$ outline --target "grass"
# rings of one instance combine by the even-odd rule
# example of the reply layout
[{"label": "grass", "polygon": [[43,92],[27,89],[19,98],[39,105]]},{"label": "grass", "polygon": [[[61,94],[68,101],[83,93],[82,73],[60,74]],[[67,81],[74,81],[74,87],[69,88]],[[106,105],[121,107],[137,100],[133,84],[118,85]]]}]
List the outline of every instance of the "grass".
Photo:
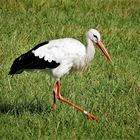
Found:
[{"label": "grass", "polygon": [[[49,1],[41,0],[26,0],[22,1],[10,0],[0,0],[0,28],[1,32],[0,37],[0,129],[0,139],[3,140],[28,139],[32,140],[63,139],[89,139],[87,140],[93,139],[97,140],[104,139],[140,139],[140,61],[139,57],[140,49],[140,41],[139,37],[140,31],[140,1],[136,0],[107,0],[101,1],[83,0],[53,0]],[[39,42],[55,38],[68,37],[72,37],[78,39],[86,45],[85,32],[90,28],[95,28],[100,31],[103,41],[114,63],[110,65],[101,52],[96,47],[96,55],[94,60],[88,69],[83,72],[78,72],[62,78],[62,95],[74,103],[95,114],[99,119],[99,123],[92,122],[86,119],[84,115],[71,107],[62,103],[58,103],[56,112],[53,112],[51,108],[52,104],[52,89],[54,84],[54,80],[44,73],[24,73],[11,78],[7,75],[13,60],[21,54],[27,51]]]}]

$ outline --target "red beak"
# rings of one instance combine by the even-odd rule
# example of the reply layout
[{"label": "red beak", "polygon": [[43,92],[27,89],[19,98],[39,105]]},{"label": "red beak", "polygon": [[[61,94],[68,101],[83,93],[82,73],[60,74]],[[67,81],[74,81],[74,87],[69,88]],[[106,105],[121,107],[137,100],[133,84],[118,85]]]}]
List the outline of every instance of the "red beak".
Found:
[{"label": "red beak", "polygon": [[97,41],[97,43],[96,43],[104,54],[110,62],[112,62],[111,58],[106,49],[104,45],[101,41]]}]

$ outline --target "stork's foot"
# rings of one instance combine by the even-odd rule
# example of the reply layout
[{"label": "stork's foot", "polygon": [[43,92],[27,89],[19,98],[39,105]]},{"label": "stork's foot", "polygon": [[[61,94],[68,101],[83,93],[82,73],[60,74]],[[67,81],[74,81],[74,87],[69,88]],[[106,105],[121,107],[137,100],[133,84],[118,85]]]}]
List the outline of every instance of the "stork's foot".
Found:
[{"label": "stork's foot", "polygon": [[87,112],[87,114],[86,114],[88,118],[88,119],[93,120],[98,122],[97,118],[91,113]]},{"label": "stork's foot", "polygon": [[52,108],[55,112],[56,109],[56,104],[54,104]]}]

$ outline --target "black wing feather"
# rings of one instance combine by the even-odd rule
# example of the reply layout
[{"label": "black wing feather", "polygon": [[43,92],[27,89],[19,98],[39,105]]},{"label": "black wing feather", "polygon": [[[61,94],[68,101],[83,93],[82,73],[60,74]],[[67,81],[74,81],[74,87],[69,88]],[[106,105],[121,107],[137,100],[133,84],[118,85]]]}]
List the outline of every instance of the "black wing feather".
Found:
[{"label": "black wing feather", "polygon": [[49,43],[49,41],[45,41],[40,43],[30,50],[31,51],[38,49],[38,48],[43,46]]},{"label": "black wing feather", "polygon": [[39,58],[39,57],[34,55],[32,52],[32,50],[34,50],[46,44],[47,43],[49,42],[44,42],[42,43],[41,43],[36,46],[28,52],[15,59],[11,67],[11,69],[9,73],[9,75],[18,74],[22,73],[24,70],[29,69],[44,69],[48,68],[52,69],[57,67],[61,64],[59,63],[58,63],[53,60],[50,62],[44,60],[44,58]]}]

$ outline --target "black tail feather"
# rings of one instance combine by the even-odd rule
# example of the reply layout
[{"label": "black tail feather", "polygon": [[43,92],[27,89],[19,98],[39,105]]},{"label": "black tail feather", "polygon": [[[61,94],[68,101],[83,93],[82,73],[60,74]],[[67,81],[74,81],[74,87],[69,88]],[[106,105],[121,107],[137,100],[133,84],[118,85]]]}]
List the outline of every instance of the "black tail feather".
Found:
[{"label": "black tail feather", "polygon": [[9,75],[19,74],[23,72],[22,67],[21,69],[21,64],[19,60],[19,58],[16,58],[12,65],[10,70],[8,74]]}]

